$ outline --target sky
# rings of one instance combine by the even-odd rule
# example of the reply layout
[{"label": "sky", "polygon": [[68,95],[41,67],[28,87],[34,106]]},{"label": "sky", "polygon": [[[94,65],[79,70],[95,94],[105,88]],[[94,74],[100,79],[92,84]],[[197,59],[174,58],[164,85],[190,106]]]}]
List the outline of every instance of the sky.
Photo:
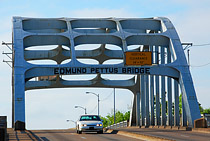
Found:
[{"label": "sky", "polygon": [[[198,100],[204,108],[210,108],[209,100],[210,98],[210,58],[209,54],[210,50],[210,20],[209,16],[210,10],[210,0],[203,0],[199,1],[195,0],[126,0],[59,0],[20,0],[16,1],[12,0],[0,0],[0,17],[1,21],[0,32],[0,41],[8,42],[12,42],[12,17],[17,16],[37,18],[58,18],[62,17],[73,18],[86,18],[91,17],[100,18],[114,17],[121,18],[134,18],[167,17],[172,21],[178,33],[182,43],[190,42],[194,45],[190,49],[190,68]],[[113,89],[105,88],[101,89],[91,88],[66,88],[62,89],[51,89],[26,91],[26,129],[65,129],[70,127],[74,127],[74,123],[65,121],[68,119],[76,121],[80,115],[84,113],[84,110],[74,108],[75,105],[83,106],[87,108],[87,112],[91,114],[97,114],[97,97],[93,95],[86,95],[85,92],[89,91],[100,94],[100,115],[105,116],[113,111]],[[1,70],[0,77],[0,115],[6,115],[8,119],[8,127],[11,127],[12,106],[11,97],[11,69],[3,60],[10,60],[4,55],[0,53],[0,66]],[[129,90],[116,89],[116,109],[120,111],[125,112],[129,110],[132,102],[133,95]],[[0,45],[0,52],[11,52],[7,47]]]}]

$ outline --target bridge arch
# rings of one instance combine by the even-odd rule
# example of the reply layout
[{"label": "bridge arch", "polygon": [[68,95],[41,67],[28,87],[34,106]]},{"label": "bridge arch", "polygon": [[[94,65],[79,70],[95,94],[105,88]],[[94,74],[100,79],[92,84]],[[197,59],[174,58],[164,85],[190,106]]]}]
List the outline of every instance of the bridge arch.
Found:
[{"label": "bridge arch", "polygon": [[[200,118],[200,113],[191,75],[181,43],[174,27],[168,18],[159,18],[159,17],[144,19],[139,18],[133,19],[110,18],[102,19],[81,19],[65,18],[43,19],[35,18],[13,17],[13,75],[12,79],[13,83],[13,126],[16,129],[25,129],[25,91],[35,89],[55,88],[76,87],[89,87],[120,88],[127,89],[133,92],[134,96],[130,120],[130,126],[135,125],[143,126],[158,125],[171,125],[179,126],[179,85],[182,94],[183,106],[182,108],[183,112],[182,125],[186,126],[193,127],[194,120]],[[151,64],[135,64],[140,62],[133,61],[134,64],[128,65],[126,56],[127,52],[143,53],[150,52],[151,56]],[[89,80],[83,80],[73,81],[62,78],[63,75],[84,75],[87,74],[94,74],[97,76]],[[124,74],[133,75],[133,77],[126,80],[107,80],[102,77],[101,74]],[[77,45],[90,45],[96,43],[99,47],[92,50],[76,50]],[[24,49],[36,46],[49,46],[57,44],[56,48],[49,50],[30,50]],[[44,60],[46,59],[54,60],[57,64],[31,64],[29,60]],[[78,59],[94,59],[99,63],[83,63]],[[118,59],[123,61],[116,64],[108,63],[103,63],[112,59]],[[107,45],[117,46],[121,49],[106,48]],[[172,99],[175,105],[173,110]],[[129,48],[134,45],[136,48]],[[166,108],[166,101],[169,102]]]}]

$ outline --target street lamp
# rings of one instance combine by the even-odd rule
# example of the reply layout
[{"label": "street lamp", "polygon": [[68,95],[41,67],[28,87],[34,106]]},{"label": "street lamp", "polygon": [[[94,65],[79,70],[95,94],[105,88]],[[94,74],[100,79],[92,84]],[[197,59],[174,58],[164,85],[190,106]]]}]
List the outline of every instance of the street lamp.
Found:
[{"label": "street lamp", "polygon": [[99,94],[98,94],[91,92],[86,92],[86,94],[93,94],[97,96],[98,98],[98,117],[99,115],[99,100],[100,102],[99,98]]},{"label": "street lamp", "polygon": [[70,122],[70,121],[74,123],[75,123],[75,127],[76,125],[76,121],[71,120],[67,119],[66,122]]},{"label": "street lamp", "polygon": [[75,108],[81,108],[85,110],[85,114],[87,114],[86,109],[85,107],[79,106],[75,106]]}]

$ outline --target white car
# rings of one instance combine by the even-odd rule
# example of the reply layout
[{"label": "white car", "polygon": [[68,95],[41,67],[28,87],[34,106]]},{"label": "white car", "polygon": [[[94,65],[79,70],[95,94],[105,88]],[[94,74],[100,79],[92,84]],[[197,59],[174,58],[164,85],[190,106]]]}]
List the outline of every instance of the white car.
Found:
[{"label": "white car", "polygon": [[103,134],[103,125],[102,121],[98,115],[81,115],[79,119],[76,124],[76,129],[78,134],[81,134],[83,132],[96,132],[102,134]]}]

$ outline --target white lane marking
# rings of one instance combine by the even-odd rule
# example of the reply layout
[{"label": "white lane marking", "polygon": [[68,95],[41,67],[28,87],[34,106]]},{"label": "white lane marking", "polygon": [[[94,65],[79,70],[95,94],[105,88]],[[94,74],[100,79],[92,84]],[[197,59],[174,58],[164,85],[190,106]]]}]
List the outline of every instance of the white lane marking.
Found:
[{"label": "white lane marking", "polygon": [[87,139],[85,137],[81,137],[83,139]]},{"label": "white lane marking", "polygon": [[185,137],[190,137],[185,135],[180,135],[180,136]]}]

